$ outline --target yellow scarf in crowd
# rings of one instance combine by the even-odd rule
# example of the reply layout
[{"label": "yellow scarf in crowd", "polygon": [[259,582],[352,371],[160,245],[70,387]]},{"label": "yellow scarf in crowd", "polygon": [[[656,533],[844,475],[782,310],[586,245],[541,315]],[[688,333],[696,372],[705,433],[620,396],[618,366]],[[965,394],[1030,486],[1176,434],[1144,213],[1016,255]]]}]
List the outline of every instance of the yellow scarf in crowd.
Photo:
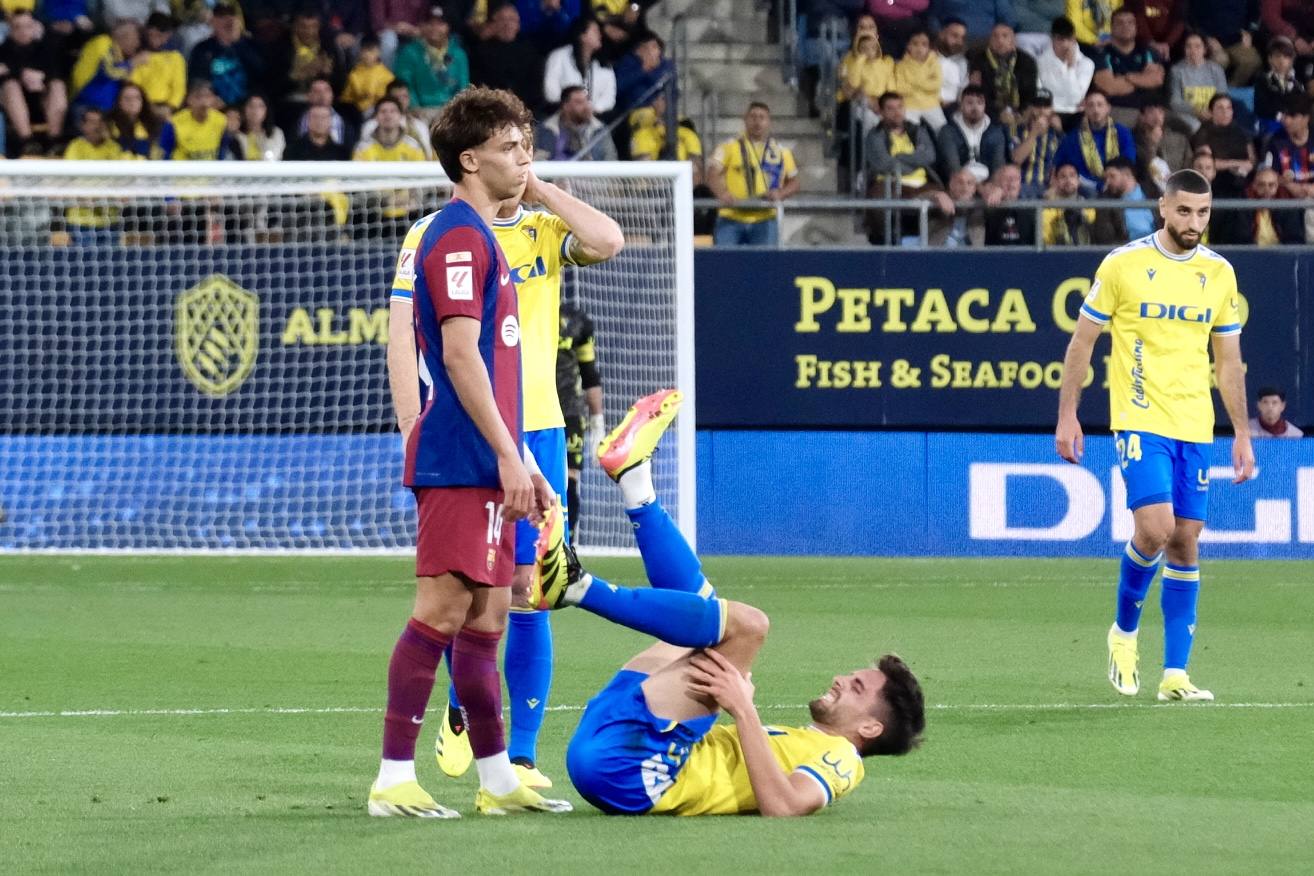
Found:
[{"label": "yellow scarf in crowd", "polygon": [[1115,122],[1111,118],[1106,122],[1105,135],[1105,150],[1103,159],[1099,154],[1090,125],[1089,120],[1083,119],[1081,123],[1080,134],[1081,153],[1092,178],[1103,177],[1104,162],[1120,156]]}]

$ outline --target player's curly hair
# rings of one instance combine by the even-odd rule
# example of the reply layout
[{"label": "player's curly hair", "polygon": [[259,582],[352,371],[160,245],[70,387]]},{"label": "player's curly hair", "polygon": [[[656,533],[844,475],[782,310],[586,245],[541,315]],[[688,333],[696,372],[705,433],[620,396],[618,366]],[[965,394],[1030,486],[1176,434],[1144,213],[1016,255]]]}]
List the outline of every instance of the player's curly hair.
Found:
[{"label": "player's curly hair", "polygon": [[883,731],[879,736],[869,741],[860,753],[864,757],[878,755],[904,755],[920,745],[925,727],[925,712],[923,692],[917,679],[904,661],[895,654],[886,654],[880,658],[876,667],[886,676],[881,691],[882,706],[879,716],[883,725]]},{"label": "player's curly hair", "polygon": [[446,104],[431,125],[430,136],[432,147],[441,165],[453,183],[461,182],[464,174],[459,158],[462,152],[477,147],[507,127],[513,125],[524,129],[531,125],[532,117],[522,100],[510,91],[471,85],[462,91]]}]

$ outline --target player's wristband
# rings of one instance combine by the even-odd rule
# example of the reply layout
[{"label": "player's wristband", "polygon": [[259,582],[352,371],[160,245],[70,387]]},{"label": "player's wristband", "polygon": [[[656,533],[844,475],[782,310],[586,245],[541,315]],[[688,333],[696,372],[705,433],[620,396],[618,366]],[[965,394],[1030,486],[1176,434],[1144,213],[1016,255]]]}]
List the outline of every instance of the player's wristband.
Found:
[{"label": "player's wristband", "polygon": [[600,441],[605,433],[605,420],[603,414],[595,414],[590,417],[589,424],[589,430],[593,433],[594,439]]}]

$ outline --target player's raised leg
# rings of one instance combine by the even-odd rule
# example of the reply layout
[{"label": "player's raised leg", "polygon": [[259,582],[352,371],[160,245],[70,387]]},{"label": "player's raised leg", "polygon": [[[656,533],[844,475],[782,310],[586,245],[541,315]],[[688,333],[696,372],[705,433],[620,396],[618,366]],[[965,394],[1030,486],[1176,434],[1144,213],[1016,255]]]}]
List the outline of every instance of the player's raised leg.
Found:
[{"label": "player's raised leg", "polygon": [[661,438],[677,414],[684,395],[677,390],[667,388],[635,401],[620,424],[600,442],[597,452],[603,469],[620,487],[627,516],[631,522],[649,582],[656,588],[683,590],[709,597],[714,596],[714,590],[703,575],[700,562],[673,521],[657,499],[652,479],[651,460],[659,445]]}]

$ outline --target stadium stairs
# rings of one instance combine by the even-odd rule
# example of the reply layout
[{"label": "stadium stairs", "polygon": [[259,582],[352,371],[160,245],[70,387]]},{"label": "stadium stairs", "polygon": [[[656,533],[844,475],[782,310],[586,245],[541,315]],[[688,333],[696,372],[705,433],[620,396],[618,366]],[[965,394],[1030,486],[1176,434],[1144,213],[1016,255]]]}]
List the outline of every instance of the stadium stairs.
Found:
[{"label": "stadium stairs", "polygon": [[[719,143],[736,136],[743,130],[742,117],[750,101],[761,100],[772,108],[773,136],[793,151],[801,172],[801,196],[824,197],[836,194],[836,160],[826,157],[826,139],[821,121],[810,117],[796,89],[785,81],[779,43],[768,39],[767,8],[758,0],[665,0],[648,12],[649,27],[670,41],[676,19],[682,15],[687,36],[687,48],[681,78],[684,85],[683,112],[695,122],[708,157]],[[787,211],[781,233],[782,243],[812,245],[852,239],[852,220],[837,215],[792,213]],[[676,47],[668,44],[668,54],[676,54]]]}]

